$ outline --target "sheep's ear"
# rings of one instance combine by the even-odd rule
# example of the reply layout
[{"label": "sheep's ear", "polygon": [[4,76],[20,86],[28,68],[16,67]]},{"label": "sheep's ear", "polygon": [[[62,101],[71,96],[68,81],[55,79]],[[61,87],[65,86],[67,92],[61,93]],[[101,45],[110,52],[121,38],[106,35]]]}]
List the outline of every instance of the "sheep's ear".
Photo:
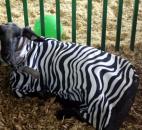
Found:
[{"label": "sheep's ear", "polygon": [[29,30],[31,30],[31,27],[29,26],[24,27]]},{"label": "sheep's ear", "polygon": [[22,29],[22,35],[30,39],[31,40],[35,40],[40,36],[38,36],[32,31],[30,27],[26,27]]},{"label": "sheep's ear", "polygon": [[29,35],[29,31],[31,31],[31,27],[27,26],[23,28],[22,28],[21,32],[21,36],[28,36]]},{"label": "sheep's ear", "polygon": [[39,42],[44,41],[44,38],[39,36],[36,34],[35,35],[35,31],[34,33],[31,29],[32,28],[27,27],[23,28],[23,32],[22,30],[23,34],[22,35],[28,38],[33,41],[41,41]]}]

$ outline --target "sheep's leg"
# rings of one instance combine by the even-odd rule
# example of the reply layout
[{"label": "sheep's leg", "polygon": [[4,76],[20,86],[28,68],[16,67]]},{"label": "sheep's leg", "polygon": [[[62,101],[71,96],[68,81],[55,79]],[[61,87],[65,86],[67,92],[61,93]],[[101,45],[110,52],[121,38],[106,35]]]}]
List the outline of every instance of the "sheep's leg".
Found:
[{"label": "sheep's leg", "polygon": [[58,120],[62,120],[64,118],[69,118],[74,117],[82,122],[86,122],[85,121],[81,116],[78,109],[74,108],[63,108],[63,109],[56,112],[56,114],[55,114]]},{"label": "sheep's leg", "polygon": [[56,101],[60,103],[61,104],[63,108],[78,108],[76,109],[80,108],[80,104],[82,104],[78,101],[73,101],[64,99],[57,96],[56,99]]},{"label": "sheep's leg", "polygon": [[81,118],[79,110],[80,110],[80,102],[76,101],[65,100],[58,97],[56,101],[58,101],[60,104],[61,102],[62,108],[63,106],[62,110],[57,111],[56,114],[57,119],[62,120],[60,119],[67,118],[75,117],[81,121],[84,121],[83,118]]},{"label": "sheep's leg", "polygon": [[60,120],[64,118],[62,117],[67,118],[71,118],[71,117],[76,115],[76,111],[75,113],[76,109],[72,108],[68,109],[70,108],[63,108],[62,110],[58,110],[56,113],[57,120],[58,118]]}]

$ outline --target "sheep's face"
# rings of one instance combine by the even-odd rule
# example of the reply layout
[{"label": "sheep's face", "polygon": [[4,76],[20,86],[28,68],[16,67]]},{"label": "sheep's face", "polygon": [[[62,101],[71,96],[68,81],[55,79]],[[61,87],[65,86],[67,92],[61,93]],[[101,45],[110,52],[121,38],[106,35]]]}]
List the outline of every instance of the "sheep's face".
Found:
[{"label": "sheep's face", "polygon": [[1,56],[3,60],[7,63],[12,65],[16,64],[16,59],[15,52],[17,48],[19,40],[20,40],[22,29],[17,26],[16,24],[12,23],[6,23],[8,24],[4,24],[0,25],[0,34],[1,50]]}]

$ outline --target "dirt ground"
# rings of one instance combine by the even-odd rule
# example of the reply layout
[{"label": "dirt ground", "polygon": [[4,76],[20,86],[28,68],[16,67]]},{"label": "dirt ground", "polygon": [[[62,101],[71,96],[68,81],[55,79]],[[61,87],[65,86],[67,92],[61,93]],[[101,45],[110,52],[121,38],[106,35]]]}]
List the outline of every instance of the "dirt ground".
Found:
[{"label": "dirt ground", "polygon": [[[73,118],[69,119],[64,119],[61,121],[57,120],[55,116],[54,117],[55,112],[61,108],[59,104],[55,102],[54,98],[49,99],[45,101],[44,100],[40,100],[37,98],[31,98],[17,99],[11,95],[11,91],[8,84],[8,79],[9,81],[8,75],[10,71],[8,66],[0,66],[0,130],[95,130],[92,127]],[[140,79],[140,83],[135,102],[128,117],[126,119],[121,129],[122,130],[142,130],[142,77],[142,65],[141,67],[142,62],[141,57],[142,59],[142,53],[136,52],[134,53],[129,51],[129,53],[125,53],[127,48],[122,47],[126,49],[123,50],[123,48],[119,54],[128,59],[134,64],[139,75]],[[142,51],[142,47],[141,49],[138,45],[137,50]],[[111,51],[113,50],[108,50]]]},{"label": "dirt ground", "polygon": [[[54,115],[56,110],[60,109],[60,105],[54,102],[54,98],[49,99],[46,101],[40,100],[36,98],[17,99],[11,95],[10,90],[8,83],[8,79],[9,69],[7,66],[0,66],[0,130],[95,130],[92,127],[73,118],[69,119],[65,119],[59,122]],[[121,130],[142,130],[142,35],[142,0],[140,0],[140,6],[138,20],[136,40],[136,45],[135,52],[129,51],[129,46],[131,31],[131,22],[133,10],[133,4],[134,0],[124,0],[123,17],[122,25],[121,42],[121,47],[119,53],[114,52],[115,37],[116,33],[117,10],[118,0],[109,0],[108,3],[108,12],[107,31],[107,35],[106,39],[107,43],[107,50],[114,53],[121,55],[126,58],[130,60],[135,66],[140,78],[140,84],[134,104],[129,115],[123,125]],[[103,0],[93,0],[93,7],[92,14],[93,12],[92,25],[92,45],[96,47],[100,47],[101,35],[101,30],[102,8]],[[77,42],[82,43],[86,43],[86,34],[87,16],[86,12],[87,6],[87,0],[77,0]],[[63,40],[71,41],[71,0],[61,0],[61,20],[63,27],[63,34],[64,32]],[[11,4],[12,10],[13,21],[22,27],[24,26],[23,13],[22,0],[11,0]],[[28,0],[29,14],[29,18],[30,26],[33,27],[35,19],[39,18],[39,9],[38,0]],[[55,0],[45,0],[45,10],[46,14],[55,14]],[[0,0],[0,24],[7,22],[6,15],[5,4],[5,0]]]}]

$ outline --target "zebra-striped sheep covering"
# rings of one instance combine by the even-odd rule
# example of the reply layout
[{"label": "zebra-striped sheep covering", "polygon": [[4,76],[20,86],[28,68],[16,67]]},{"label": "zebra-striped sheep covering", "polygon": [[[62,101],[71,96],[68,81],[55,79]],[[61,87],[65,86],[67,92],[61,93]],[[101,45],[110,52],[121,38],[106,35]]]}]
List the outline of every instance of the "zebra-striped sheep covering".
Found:
[{"label": "zebra-striped sheep covering", "polygon": [[[40,71],[40,77],[38,80],[31,75],[14,69],[11,73],[10,83],[12,90],[16,93],[18,97],[23,97],[31,94],[35,92],[46,91],[47,93],[51,93],[63,99],[66,99],[70,101],[76,101],[80,102],[79,110],[80,116],[99,130],[110,130],[108,127],[113,119],[118,119],[114,117],[113,110],[115,110],[115,107],[119,108],[123,110],[124,105],[118,106],[121,102],[122,99],[127,102],[130,99],[124,99],[125,95],[127,95],[127,92],[135,87],[134,82],[137,78],[137,76],[133,67],[130,62],[118,56],[90,47],[67,42],[61,42],[54,39],[46,39],[43,41],[34,41],[30,40],[25,37],[21,37],[20,42],[26,45],[21,52],[20,56],[26,55],[27,56],[23,65],[34,69]],[[136,94],[133,91],[132,94],[127,96],[131,98]],[[115,127],[111,129],[112,130],[116,129]]]}]

